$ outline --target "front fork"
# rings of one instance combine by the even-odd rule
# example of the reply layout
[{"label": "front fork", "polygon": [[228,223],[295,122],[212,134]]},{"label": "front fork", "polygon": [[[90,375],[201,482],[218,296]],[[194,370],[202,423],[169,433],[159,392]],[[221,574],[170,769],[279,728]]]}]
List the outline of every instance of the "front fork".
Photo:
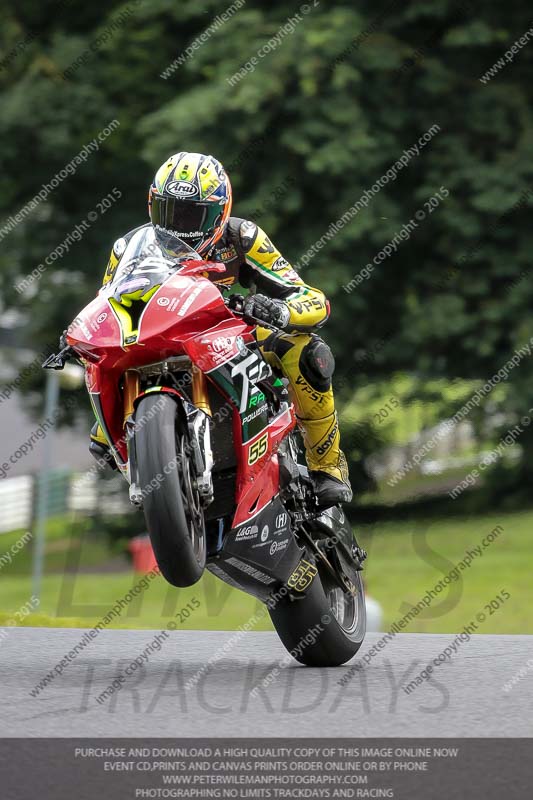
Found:
[{"label": "front fork", "polygon": [[142,491],[138,483],[138,474],[135,443],[135,424],[134,419],[135,401],[139,395],[140,391],[140,382],[139,373],[133,370],[128,370],[124,376],[123,399],[123,425],[127,448],[128,456],[128,478],[130,483],[129,494],[130,500],[132,504],[138,507],[142,507]]},{"label": "front fork", "polygon": [[[170,394],[174,395],[185,411],[188,436],[186,455],[194,463],[196,479],[196,488],[205,507],[212,502],[214,494],[212,476],[214,463],[211,442],[210,420],[211,412],[205,375],[193,365],[192,376],[192,403],[173,389],[165,390]],[[135,428],[134,411],[140,388],[139,374],[133,370],[126,372],[124,379],[124,427],[128,453],[130,488],[129,493],[131,504],[142,508],[143,494],[139,482],[135,443]]]}]

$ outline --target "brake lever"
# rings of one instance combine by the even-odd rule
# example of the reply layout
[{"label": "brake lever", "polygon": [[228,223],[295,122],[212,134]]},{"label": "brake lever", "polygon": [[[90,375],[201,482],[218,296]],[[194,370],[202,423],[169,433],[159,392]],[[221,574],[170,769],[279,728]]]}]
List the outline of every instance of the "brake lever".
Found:
[{"label": "brake lever", "polygon": [[48,370],[63,370],[66,364],[74,354],[74,351],[69,345],[61,350],[58,354],[52,354],[42,363],[42,368]]}]

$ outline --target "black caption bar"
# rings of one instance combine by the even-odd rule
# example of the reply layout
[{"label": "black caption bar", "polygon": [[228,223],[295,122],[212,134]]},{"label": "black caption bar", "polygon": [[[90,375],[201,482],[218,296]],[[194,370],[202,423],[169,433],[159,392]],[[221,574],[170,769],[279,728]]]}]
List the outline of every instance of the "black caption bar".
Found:
[{"label": "black caption bar", "polygon": [[280,798],[395,798],[399,800],[464,800],[522,799],[530,796],[533,774],[533,740],[525,739],[203,739],[0,739],[0,795],[5,800],[16,800],[34,796],[42,800],[91,800],[105,798],[136,800],[167,798],[269,798],[273,800]]}]

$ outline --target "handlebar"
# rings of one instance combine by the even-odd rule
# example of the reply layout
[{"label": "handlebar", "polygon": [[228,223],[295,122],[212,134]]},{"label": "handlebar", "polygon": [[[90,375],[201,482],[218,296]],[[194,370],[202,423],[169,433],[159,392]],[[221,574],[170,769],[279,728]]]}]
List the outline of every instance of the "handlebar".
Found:
[{"label": "handlebar", "polygon": [[245,322],[249,320],[254,324],[270,330],[277,333],[282,331],[282,329],[270,323],[268,323],[260,319],[244,313],[244,297],[241,295],[232,295],[228,298],[224,298],[225,305],[230,308],[231,311],[236,314],[243,317]]},{"label": "handlebar", "polygon": [[[244,314],[244,297],[241,295],[232,295],[228,298],[224,298],[224,303],[233,313],[242,317],[254,324],[270,330],[276,333],[282,332],[282,329],[272,324],[255,317]],[[42,368],[46,370],[63,370],[67,362],[71,359],[76,356],[76,352],[71,346],[67,345],[56,354],[51,354],[42,364]]]}]

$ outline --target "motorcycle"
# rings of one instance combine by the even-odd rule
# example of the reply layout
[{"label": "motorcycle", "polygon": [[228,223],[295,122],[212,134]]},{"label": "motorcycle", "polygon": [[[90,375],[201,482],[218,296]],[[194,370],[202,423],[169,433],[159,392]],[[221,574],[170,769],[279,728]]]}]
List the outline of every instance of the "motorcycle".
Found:
[{"label": "motorcycle", "polygon": [[266,604],[273,624],[286,649],[301,663],[312,666],[337,666],[353,657],[363,642],[366,626],[365,605],[361,572],[366,553],[358,545],[341,506],[319,510],[302,454],[294,407],[289,398],[286,380],[276,374],[263,358],[254,335],[255,326],[242,317],[242,296],[223,297],[223,286],[209,276],[226,271],[223,264],[204,261],[192,248],[178,240],[163,248],[151,225],[135,232],[123,253],[116,275],[81,312],[69,327],[63,349],[43,364],[46,369],[62,369],[69,358],[77,358],[85,368],[86,385],[94,412],[108,442],[114,462],[129,484],[129,497],[135,507],[142,509],[159,569],[169,583],[180,588],[196,583],[206,569],[231,586],[247,592]]}]

